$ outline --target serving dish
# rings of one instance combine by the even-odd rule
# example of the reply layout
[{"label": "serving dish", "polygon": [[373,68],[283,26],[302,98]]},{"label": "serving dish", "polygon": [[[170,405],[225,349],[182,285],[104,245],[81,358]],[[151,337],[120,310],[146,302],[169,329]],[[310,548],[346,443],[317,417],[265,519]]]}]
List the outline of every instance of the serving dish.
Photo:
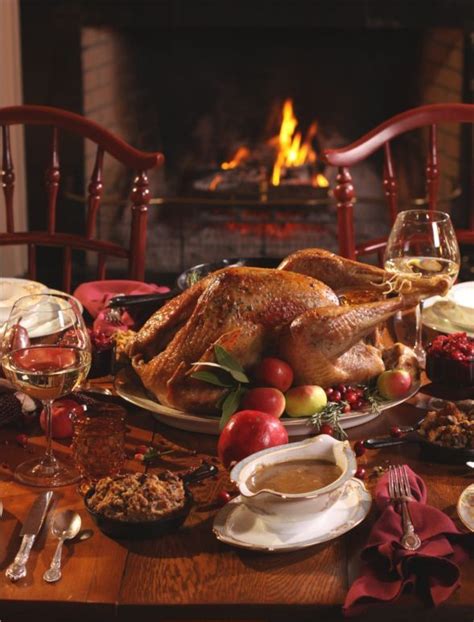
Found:
[{"label": "serving dish", "polygon": [[217,539],[227,544],[240,548],[269,553],[278,552],[290,552],[306,548],[332,540],[346,533],[362,522],[370,511],[372,500],[371,496],[361,481],[356,479],[350,479],[345,485],[341,495],[335,503],[327,510],[316,514],[310,522],[304,524],[300,529],[288,533],[279,533],[274,531],[256,514],[247,507],[239,496],[228,503],[216,515],[213,525],[213,531]]},{"label": "serving dish", "polygon": [[419,445],[422,458],[439,463],[448,464],[464,464],[470,460],[474,460],[474,449],[451,447],[428,441],[418,430],[423,420],[422,418],[415,427],[407,427],[403,429],[404,434],[398,438],[394,438],[390,436],[367,439],[363,442],[367,449],[380,449],[393,446],[407,444],[417,444]]},{"label": "serving dish", "polygon": [[151,521],[129,522],[111,518],[106,516],[91,509],[89,505],[89,500],[95,492],[95,488],[91,487],[86,494],[84,498],[84,502],[86,509],[98,527],[105,533],[113,538],[140,539],[155,538],[177,529],[184,523],[192,507],[194,501],[189,486],[208,478],[217,475],[218,471],[217,467],[204,462],[202,465],[190,473],[183,475],[182,479],[184,484],[185,498],[183,507],[169,515]]},{"label": "serving dish", "polygon": [[[348,441],[340,441],[324,433],[299,442],[270,448],[258,452],[240,461],[231,471],[230,478],[238,487],[242,502],[254,513],[258,514],[264,522],[277,532],[284,532],[299,529],[306,523],[312,521],[317,513],[329,509],[337,500],[341,494],[347,481],[353,477],[357,468],[356,457]],[[327,485],[304,493],[283,493],[267,488],[254,492],[248,486],[247,481],[258,469],[295,460],[323,460],[339,466],[341,473],[338,478]]]},{"label": "serving dish", "polygon": [[[181,430],[214,435],[219,435],[219,417],[199,415],[182,411],[162,405],[146,391],[137,375],[131,367],[124,367],[115,375],[114,386],[118,395],[127,401],[146,410],[150,411],[157,420],[170,426]],[[347,429],[364,424],[376,418],[384,411],[408,400],[416,394],[420,385],[416,382],[406,397],[381,403],[378,411],[352,411],[341,416],[340,423],[343,429]],[[315,432],[308,417],[296,418],[285,417],[281,419],[290,437],[297,436],[306,436]]]}]

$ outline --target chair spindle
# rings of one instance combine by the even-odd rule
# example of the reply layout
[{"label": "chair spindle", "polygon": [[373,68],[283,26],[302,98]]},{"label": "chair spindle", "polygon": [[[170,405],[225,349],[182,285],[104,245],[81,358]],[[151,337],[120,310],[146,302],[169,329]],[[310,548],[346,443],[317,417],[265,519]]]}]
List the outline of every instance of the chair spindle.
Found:
[{"label": "chair spindle", "polygon": [[51,156],[50,165],[46,171],[46,186],[48,194],[48,233],[52,234],[55,233],[56,225],[56,214],[57,196],[59,187],[60,175],[58,147],[58,129],[53,127]]},{"label": "chair spindle", "polygon": [[97,275],[98,280],[104,280],[106,275],[106,255],[102,253],[98,253]]},{"label": "chair spindle", "polygon": [[426,179],[427,193],[429,209],[432,210],[436,209],[437,199],[438,195],[439,179],[438,157],[437,148],[437,128],[434,124],[430,126],[429,135],[429,149],[426,170]]},{"label": "chair spindle", "polygon": [[15,177],[11,153],[9,126],[3,125],[2,128],[2,141],[3,145],[2,162],[2,185],[5,198],[6,216],[6,229],[8,233],[14,233],[14,221],[13,204]]},{"label": "chair spindle", "polygon": [[130,264],[129,275],[131,279],[141,280],[145,268],[145,255],[146,233],[147,215],[150,198],[149,182],[145,171],[140,171],[134,180],[134,183],[130,197],[132,202],[132,218],[131,227],[130,248],[139,250],[130,257]]},{"label": "chair spindle", "polygon": [[386,142],[384,146],[384,162],[383,185],[386,198],[388,202],[390,213],[390,221],[393,226],[397,215],[397,182],[395,176],[390,143]]},{"label": "chair spindle", "polygon": [[339,172],[336,178],[337,183],[334,192],[337,202],[338,231],[341,253],[344,257],[355,259],[356,254],[355,249],[353,218],[353,208],[355,193],[351,175],[347,167],[339,167]]},{"label": "chair spindle", "polygon": [[102,172],[104,151],[102,147],[98,146],[97,149],[95,163],[88,188],[88,202],[87,225],[86,235],[89,239],[95,236],[97,212],[100,206],[101,198],[103,189],[102,176]]}]

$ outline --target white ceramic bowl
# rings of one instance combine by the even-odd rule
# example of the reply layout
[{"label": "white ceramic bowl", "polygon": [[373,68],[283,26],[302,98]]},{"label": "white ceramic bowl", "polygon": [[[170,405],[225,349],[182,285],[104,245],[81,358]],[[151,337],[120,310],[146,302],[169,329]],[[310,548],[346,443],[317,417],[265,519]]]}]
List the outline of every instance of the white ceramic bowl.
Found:
[{"label": "white ceramic bowl", "polygon": [[[356,458],[348,441],[339,441],[328,435],[319,435],[300,442],[274,447],[255,453],[238,463],[231,471],[230,478],[238,487],[244,504],[255,513],[272,529],[278,531],[291,531],[314,519],[314,514],[330,508],[339,498],[347,481],[354,476],[357,467]],[[281,493],[269,489],[253,492],[247,487],[247,482],[252,474],[260,467],[294,460],[306,460],[309,459],[326,460],[340,466],[341,474],[338,479],[326,486],[312,491],[296,494]]]}]

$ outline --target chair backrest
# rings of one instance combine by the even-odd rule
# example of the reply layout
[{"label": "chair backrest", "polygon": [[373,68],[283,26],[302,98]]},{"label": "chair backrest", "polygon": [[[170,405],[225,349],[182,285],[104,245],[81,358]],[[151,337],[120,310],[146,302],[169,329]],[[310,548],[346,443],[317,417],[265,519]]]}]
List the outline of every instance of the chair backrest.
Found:
[{"label": "chair backrest", "polygon": [[[105,278],[107,257],[119,257],[128,260],[128,277],[139,281],[144,279],[147,213],[150,197],[147,171],[162,165],[164,161],[162,153],[148,153],[137,150],[96,123],[81,116],[64,110],[44,106],[25,105],[0,108],[0,124],[2,131],[2,183],[5,200],[6,220],[6,232],[0,232],[0,246],[26,244],[28,248],[28,278],[36,279],[36,249],[39,245],[64,248],[63,275],[63,290],[70,292],[72,283],[72,250],[94,251],[97,255],[97,279]],[[10,145],[10,125],[43,125],[51,127],[51,146],[48,165],[45,174],[45,181],[47,196],[47,229],[43,231],[16,231],[13,204],[15,180],[14,168]],[[61,233],[56,231],[57,201],[61,176],[59,146],[59,135],[60,129],[78,135],[95,143],[96,147],[95,161],[87,190],[86,231],[82,234]],[[128,247],[95,238],[96,220],[102,197],[103,187],[103,162],[105,152],[136,174],[130,195],[131,207],[131,229]]]},{"label": "chair backrest", "polygon": [[411,130],[427,126],[429,127],[429,146],[426,164],[426,184],[428,209],[435,209],[437,203],[440,171],[439,166],[437,140],[437,125],[446,122],[474,123],[474,105],[466,104],[432,104],[411,109],[389,119],[350,145],[339,149],[328,149],[323,152],[323,160],[328,164],[338,167],[337,184],[334,190],[337,206],[339,243],[341,255],[353,259],[362,254],[378,253],[380,262],[384,251],[385,239],[375,240],[357,247],[355,242],[353,210],[356,194],[349,168],[366,159],[380,148],[384,147],[384,161],[383,184],[384,192],[388,205],[390,218],[392,225],[397,215],[397,183],[390,142],[394,138]]}]

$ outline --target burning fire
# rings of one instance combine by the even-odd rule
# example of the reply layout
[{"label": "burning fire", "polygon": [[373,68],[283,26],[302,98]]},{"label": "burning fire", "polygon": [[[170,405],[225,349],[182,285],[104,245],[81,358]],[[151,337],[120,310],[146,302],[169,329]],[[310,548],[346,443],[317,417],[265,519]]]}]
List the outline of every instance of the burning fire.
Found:
[{"label": "burning fire", "polygon": [[[312,144],[317,132],[317,123],[313,122],[308,129],[304,138],[302,132],[298,130],[298,121],[294,113],[293,102],[290,98],[283,103],[281,127],[278,134],[266,142],[276,153],[270,179],[272,186],[279,186],[288,169],[314,165],[318,158]],[[221,169],[225,171],[235,169],[251,158],[252,154],[247,147],[240,146],[230,160],[221,164]],[[322,173],[312,174],[311,179],[300,183],[308,183],[314,187],[324,188],[329,186],[329,182]],[[222,174],[217,174],[212,180],[209,186],[209,190],[215,190],[223,180]]]}]

